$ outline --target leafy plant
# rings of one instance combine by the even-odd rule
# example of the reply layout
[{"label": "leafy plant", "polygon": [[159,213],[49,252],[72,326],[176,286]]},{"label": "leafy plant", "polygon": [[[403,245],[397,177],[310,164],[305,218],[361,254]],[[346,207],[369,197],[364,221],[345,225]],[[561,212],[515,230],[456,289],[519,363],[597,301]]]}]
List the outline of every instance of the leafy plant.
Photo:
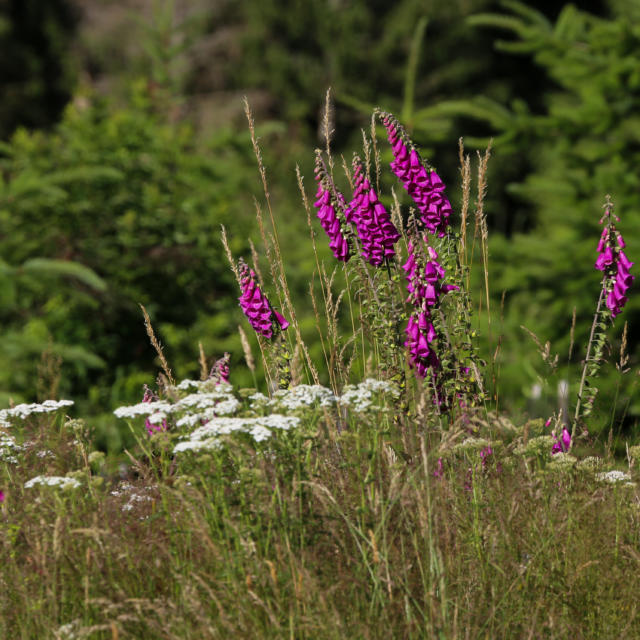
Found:
[{"label": "leafy plant", "polygon": [[[139,314],[139,302],[146,305],[169,345],[180,345],[181,351],[175,353],[178,369],[191,361],[201,339],[209,357],[219,357],[227,348],[231,330],[215,320],[234,304],[229,299],[231,280],[224,264],[219,239],[221,222],[234,229],[235,245],[245,247],[242,190],[250,150],[244,138],[222,129],[212,140],[200,145],[189,125],[169,126],[156,111],[147,91],[138,87],[132,94],[128,107],[117,108],[100,98],[85,96],[67,109],[63,122],[51,133],[18,131],[0,157],[3,180],[0,186],[1,251],[6,264],[19,265],[24,278],[19,296],[9,272],[4,269],[3,294],[6,299],[1,311],[2,341],[10,351],[17,335],[39,333],[21,359],[24,376],[15,376],[6,359],[0,386],[7,393],[27,395],[35,388],[36,362],[43,343],[72,346],[86,355],[64,365],[63,391],[90,397],[95,409],[121,394],[132,399],[139,394],[137,370],[149,369],[153,358]],[[73,276],[74,286],[61,286],[56,273]],[[188,333],[196,322],[200,328],[197,335]],[[126,380],[131,374],[136,382],[131,389]]]}]

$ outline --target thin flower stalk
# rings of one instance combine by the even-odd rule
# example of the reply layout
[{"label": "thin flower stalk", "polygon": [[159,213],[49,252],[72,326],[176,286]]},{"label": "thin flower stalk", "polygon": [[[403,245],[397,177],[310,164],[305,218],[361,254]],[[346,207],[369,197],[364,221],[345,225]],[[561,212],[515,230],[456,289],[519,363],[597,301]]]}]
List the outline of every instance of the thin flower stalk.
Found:
[{"label": "thin flower stalk", "polygon": [[626,243],[614,224],[620,220],[614,213],[614,206],[608,194],[604,205],[605,213],[600,222],[604,227],[597,248],[598,256],[594,267],[603,273],[601,289],[592,325],[578,393],[571,437],[572,444],[580,417],[586,417],[591,412],[597,389],[588,381],[597,375],[603,356],[604,345],[606,338],[605,330],[607,319],[613,320],[621,311],[627,301],[627,292],[636,277],[629,273],[633,263],[629,260],[624,251]]}]

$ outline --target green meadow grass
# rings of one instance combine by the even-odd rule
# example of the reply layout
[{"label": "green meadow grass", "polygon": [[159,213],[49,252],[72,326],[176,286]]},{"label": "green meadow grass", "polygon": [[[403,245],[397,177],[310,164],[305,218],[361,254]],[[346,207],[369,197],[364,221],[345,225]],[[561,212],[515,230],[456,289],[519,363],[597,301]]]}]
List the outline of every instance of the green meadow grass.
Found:
[{"label": "green meadow grass", "polygon": [[[640,518],[636,468],[627,469],[628,479],[613,483],[597,478],[613,462],[595,458],[554,460],[540,420],[516,427],[503,418],[476,416],[472,429],[435,423],[421,412],[398,413],[394,396],[382,394],[370,408],[302,405],[286,413],[299,419],[298,426],[257,442],[243,431],[226,435],[200,449],[172,453],[177,442],[187,442],[175,432],[160,432],[147,441],[140,418],[130,420],[140,437],[140,449],[122,477],[89,451],[83,423],[34,414],[14,426],[27,446],[18,452],[18,464],[5,464],[1,475],[5,494],[0,513],[1,638],[636,638],[640,632],[638,614]],[[23,486],[34,475],[64,476],[70,472],[80,487]],[[237,415],[259,417],[273,410],[252,408],[242,397]],[[494,451],[483,462],[479,451],[489,443]]]},{"label": "green meadow grass", "polygon": [[[262,356],[258,365],[243,329],[240,334],[246,362],[255,382],[264,379],[263,389],[233,389],[220,367],[213,372],[201,346],[201,380],[176,382],[144,306],[145,325],[162,369],[154,398],[114,412],[130,429],[136,445],[117,459],[96,451],[91,422],[65,417],[66,403],[23,405],[0,411],[0,638],[29,640],[259,638],[324,639],[425,638],[429,639],[562,638],[572,639],[640,638],[640,504],[638,493],[640,447],[627,447],[626,458],[614,458],[611,446],[588,434],[599,366],[603,364],[609,317],[600,302],[594,320],[572,423],[565,407],[553,418],[512,419],[497,412],[500,339],[494,326],[485,327],[493,356],[487,365],[479,355],[469,273],[477,256],[485,308],[491,303],[486,218],[483,208],[489,150],[478,162],[477,198],[470,197],[471,163],[460,146],[462,189],[460,230],[432,238],[452,289],[427,311],[438,336],[429,342],[438,352],[437,376],[416,379],[403,346],[405,324],[412,313],[399,255],[372,269],[356,254],[342,270],[320,261],[303,176],[297,175],[311,227],[311,248],[318,265],[308,292],[326,366],[313,362],[289,290],[264,168],[248,105],[247,116],[266,198],[256,209],[266,261],[254,251],[255,287],[269,288],[290,325],[284,332],[271,319],[269,302],[260,301],[269,335],[257,339]],[[391,218],[401,231],[398,252],[406,252],[417,224],[392,191]],[[381,146],[374,125],[362,151],[367,171],[380,184]],[[325,120],[327,153],[319,152],[318,176],[336,200],[328,114]],[[223,228],[223,244],[243,292],[249,267],[242,267],[243,281]],[[551,453],[567,423],[572,429],[569,452]],[[537,339],[545,362],[557,365],[557,357]],[[622,347],[619,372],[628,365]]]}]

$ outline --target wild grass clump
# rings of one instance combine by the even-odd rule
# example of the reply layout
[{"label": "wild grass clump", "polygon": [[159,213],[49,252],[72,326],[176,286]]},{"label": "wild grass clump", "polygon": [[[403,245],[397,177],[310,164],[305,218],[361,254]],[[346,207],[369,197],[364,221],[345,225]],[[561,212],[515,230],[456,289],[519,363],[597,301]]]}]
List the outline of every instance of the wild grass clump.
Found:
[{"label": "wild grass clump", "polygon": [[[0,636],[10,638],[417,638],[635,638],[640,634],[637,606],[640,523],[638,445],[629,447],[626,461],[617,460],[588,431],[598,370],[604,364],[607,329],[623,306],[633,278],[609,200],[596,266],[604,276],[572,419],[564,404],[555,414],[516,420],[498,413],[499,337],[481,325],[479,309],[490,305],[488,235],[483,203],[489,152],[478,158],[477,196],[471,196],[471,161],[460,144],[462,191],[459,229],[442,179],[423,158],[400,123],[390,114],[376,110],[362,149],[341,173],[330,151],[330,127],[326,124],[326,149],[316,151],[316,200],[310,199],[299,174],[318,269],[308,289],[325,365],[313,361],[304,324],[294,307],[257,138],[246,106],[265,194],[268,222],[256,203],[264,259],[254,246],[250,264],[233,256],[223,231],[225,249],[240,290],[239,304],[256,334],[261,355],[259,366],[241,327],[245,357],[257,387],[236,389],[227,353],[212,365],[200,347],[201,379],[176,381],[145,309],[145,324],[163,371],[135,405],[117,408],[114,415],[128,424],[137,445],[118,463],[95,449],[89,424],[64,417],[65,401],[15,407],[1,411],[0,462]],[[336,263],[324,261],[310,212],[314,208]],[[386,196],[385,153],[408,201],[393,186]],[[480,266],[483,295],[472,295],[470,271]],[[483,329],[494,352],[485,357],[478,336]],[[387,135],[389,154],[377,135]]]}]

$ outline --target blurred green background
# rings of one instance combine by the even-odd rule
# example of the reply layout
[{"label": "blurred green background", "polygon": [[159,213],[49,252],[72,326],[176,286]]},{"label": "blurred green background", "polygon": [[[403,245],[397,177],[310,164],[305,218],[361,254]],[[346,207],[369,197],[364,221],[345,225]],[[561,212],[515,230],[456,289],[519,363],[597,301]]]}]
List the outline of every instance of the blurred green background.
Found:
[{"label": "blurred green background", "polygon": [[[198,377],[198,341],[212,362],[226,350],[232,353],[233,382],[242,386],[253,380],[244,366],[236,325],[242,322],[235,285],[220,243],[220,224],[227,226],[234,255],[249,254],[249,239],[260,245],[253,200],[262,193],[242,106],[246,94],[255,114],[294,296],[304,302],[314,262],[295,176],[296,163],[311,184],[313,148],[320,143],[320,122],[326,89],[331,86],[336,104],[334,149],[350,158],[375,105],[397,114],[448,185],[454,210],[460,202],[457,140],[464,135],[467,150],[484,149],[493,136],[488,195],[493,339],[487,343],[486,318],[479,317],[487,360],[500,342],[497,367],[500,408],[546,417],[556,406],[556,384],[568,379],[574,391],[601,282],[593,266],[605,193],[613,197],[632,261],[640,254],[640,0],[605,0],[576,4],[475,0],[242,0],[125,0],[1,0],[0,5],[0,293],[0,401],[3,405],[53,394],[75,398],[79,415],[93,415],[103,446],[118,450],[124,436],[110,412],[119,404],[139,401],[142,383],[151,383],[159,368],[146,336],[138,303],[145,304],[177,376]],[[634,430],[640,407],[636,398],[639,300],[633,287],[627,307],[611,331],[611,364],[605,367],[593,427]],[[521,324],[535,332],[559,357],[559,369],[550,373]],[[629,321],[630,373],[623,377],[615,368],[624,321]],[[318,339],[310,313],[302,324],[311,343]],[[576,312],[575,347],[568,358],[573,308]]]}]

